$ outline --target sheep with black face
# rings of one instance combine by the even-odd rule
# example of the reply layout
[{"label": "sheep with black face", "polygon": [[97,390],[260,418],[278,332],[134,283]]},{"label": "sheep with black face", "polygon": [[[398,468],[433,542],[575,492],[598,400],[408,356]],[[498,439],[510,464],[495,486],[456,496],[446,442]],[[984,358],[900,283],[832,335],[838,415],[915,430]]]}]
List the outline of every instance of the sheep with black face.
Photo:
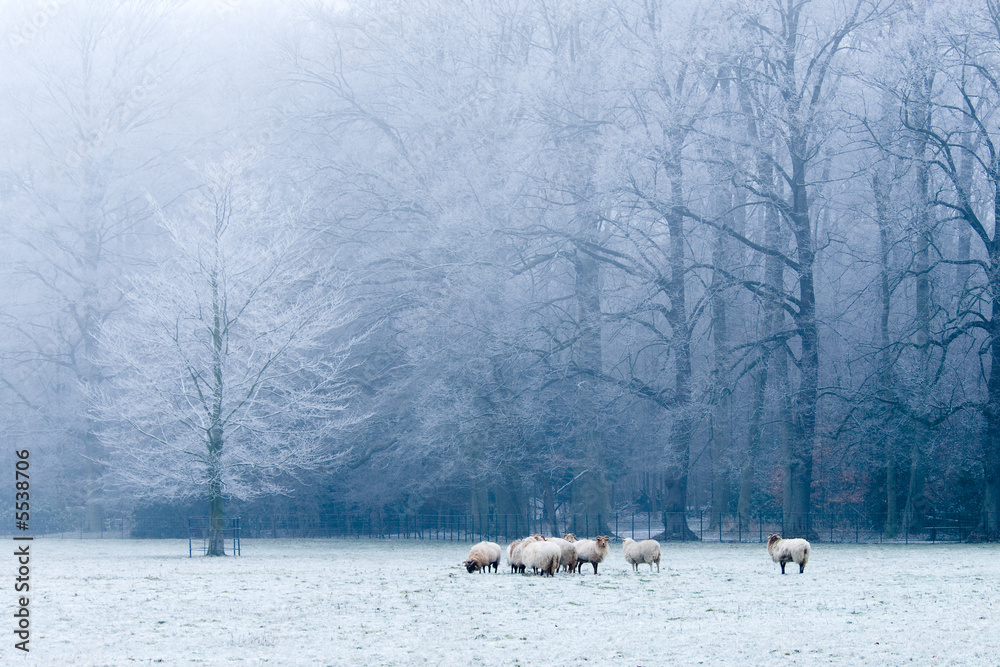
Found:
[{"label": "sheep with black face", "polygon": [[785,565],[790,561],[799,564],[801,574],[809,559],[811,547],[808,541],[799,538],[793,539],[782,539],[780,535],[770,534],[767,545],[768,551],[773,561],[780,564],[782,574],[785,574]]},{"label": "sheep with black face", "polygon": [[471,573],[478,570],[482,572],[488,571],[492,565],[494,573],[498,570],[501,558],[501,549],[499,545],[494,542],[483,541],[474,545],[471,549],[467,558],[463,563],[469,573]]}]

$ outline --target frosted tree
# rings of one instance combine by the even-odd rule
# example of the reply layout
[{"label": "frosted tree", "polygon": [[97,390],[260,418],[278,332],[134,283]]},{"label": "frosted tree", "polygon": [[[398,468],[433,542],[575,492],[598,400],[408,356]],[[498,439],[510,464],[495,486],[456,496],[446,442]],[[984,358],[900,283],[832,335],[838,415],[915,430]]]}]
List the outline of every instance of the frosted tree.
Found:
[{"label": "frosted tree", "polygon": [[[27,379],[10,383],[19,403],[35,416],[33,430],[45,433],[38,448],[58,450],[61,472],[82,473],[83,484],[72,482],[60,489],[69,504],[85,506],[84,530],[100,531],[104,513],[97,499],[99,444],[78,386],[100,382],[100,371],[92,364],[96,331],[101,321],[119,305],[115,280],[139,261],[139,247],[151,214],[142,190],[156,188],[157,196],[169,198],[174,182],[161,174],[177,161],[176,133],[168,130],[171,107],[180,104],[184,95],[174,71],[181,59],[174,34],[177,26],[165,6],[111,0],[61,6],[40,29],[31,23],[31,16],[9,7],[12,26],[8,71],[9,83],[3,87],[5,160],[0,168],[0,186],[5,222],[0,233],[10,254],[5,282],[10,286],[0,324],[4,329],[4,349]],[[30,41],[22,29],[33,28]]]},{"label": "frosted tree", "polygon": [[637,396],[658,406],[669,431],[660,464],[663,472],[662,509],[665,539],[697,539],[686,524],[690,452],[697,410],[692,385],[694,374],[691,343],[695,317],[690,293],[695,246],[685,213],[691,200],[691,144],[708,112],[714,81],[703,55],[703,30],[698,16],[667,22],[661,9],[652,6],[622,15],[620,52],[630,54],[622,66],[621,97],[626,100],[617,120],[620,135],[607,142],[617,209],[607,224],[612,236],[599,257],[613,271],[622,271],[630,288],[623,291],[622,305],[612,309],[611,320],[621,324],[614,338],[637,338],[645,344],[629,346],[616,365],[627,372],[627,388]]},{"label": "frosted tree", "polygon": [[106,463],[113,485],[138,497],[168,499],[202,496],[208,501],[210,521],[209,555],[224,555],[225,498],[245,499],[278,491],[297,473],[332,465],[346,452],[337,450],[338,431],[353,421],[347,407],[352,392],[346,380],[346,357],[356,340],[343,332],[353,318],[346,306],[344,280],[312,254],[310,237],[295,231],[294,215],[281,205],[276,184],[254,177],[252,159],[246,155],[231,155],[202,171],[204,183],[179,214],[159,213],[167,247],[152,272],[130,278],[124,311],[101,326],[99,338],[107,384],[95,393],[95,410],[105,426],[101,434],[108,453]]},{"label": "frosted tree", "polygon": [[[817,185],[823,178],[818,165],[837,132],[831,113],[831,101],[836,97],[838,65],[852,45],[853,36],[885,15],[886,3],[857,0],[828,8],[817,3],[785,1],[768,5],[751,3],[741,8],[743,50],[733,62],[751,140],[749,148],[758,166],[756,172],[738,176],[739,184],[748,191],[749,202],[775,210],[778,215],[767,218],[768,227],[763,244],[728,228],[727,232],[765,265],[765,281],[744,281],[744,286],[758,298],[773,302],[774,321],[765,334],[788,351],[798,374],[786,374],[788,362],[771,358],[767,369],[780,385],[788,377],[787,399],[779,407],[784,439],[782,470],[783,526],[790,532],[807,535],[811,530],[814,443],[817,433],[821,349],[820,324],[817,314],[816,272],[821,248],[816,243],[820,221]],[[751,443],[758,437],[751,432]]]},{"label": "frosted tree", "polygon": [[[1000,540],[1000,344],[1000,240],[996,226],[1000,202],[1000,136],[996,130],[997,108],[1000,103],[1000,82],[996,75],[996,65],[1000,57],[1000,3],[990,0],[967,12],[950,11],[941,24],[939,49],[946,55],[939,74],[942,94],[938,99],[903,98],[903,124],[926,145],[927,154],[916,164],[926,166],[946,183],[929,201],[953,221],[957,243],[946,253],[935,248],[936,262],[954,269],[958,322],[948,324],[950,331],[940,344],[944,350],[951,339],[970,336],[979,348],[980,361],[961,375],[976,379],[977,387],[964,387],[957,381],[954,397],[969,396],[967,400],[952,399],[944,408],[939,424],[951,413],[968,408],[976,413],[982,424],[980,460],[984,476],[982,538]],[[920,116],[920,105],[927,107],[927,120]],[[932,342],[918,339],[918,345]]]}]

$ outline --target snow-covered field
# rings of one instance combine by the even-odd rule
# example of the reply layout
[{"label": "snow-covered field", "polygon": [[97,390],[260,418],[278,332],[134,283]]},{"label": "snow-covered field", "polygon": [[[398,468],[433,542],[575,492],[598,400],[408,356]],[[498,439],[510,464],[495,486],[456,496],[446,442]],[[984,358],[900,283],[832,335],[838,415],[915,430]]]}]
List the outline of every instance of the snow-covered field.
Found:
[{"label": "snow-covered field", "polygon": [[548,578],[508,574],[468,574],[461,565],[470,545],[456,542],[317,540],[244,540],[242,558],[187,558],[187,541],[37,539],[32,543],[30,655],[13,649],[13,586],[3,585],[7,641],[0,655],[3,664],[76,665],[184,664],[363,665],[482,665],[851,664],[1000,665],[1000,547],[989,545],[816,545],[806,572],[782,575],[761,544],[664,544],[661,571],[633,573],[615,543],[596,577],[587,565],[584,574]]}]

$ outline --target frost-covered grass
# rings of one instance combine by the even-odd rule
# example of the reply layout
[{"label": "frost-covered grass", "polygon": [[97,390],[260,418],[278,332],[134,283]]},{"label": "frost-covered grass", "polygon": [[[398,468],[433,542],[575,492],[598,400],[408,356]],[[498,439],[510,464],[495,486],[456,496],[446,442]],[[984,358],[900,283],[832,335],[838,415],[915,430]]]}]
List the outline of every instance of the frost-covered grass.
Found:
[{"label": "frost-covered grass", "polygon": [[[661,571],[633,573],[615,543],[596,577],[588,565],[582,575],[559,574],[554,579],[506,573],[469,575],[461,565],[470,545],[456,542],[317,540],[244,540],[242,558],[187,558],[187,541],[37,539],[32,543],[31,654],[13,650],[11,613],[7,613],[7,645],[0,653],[5,664],[86,665],[170,664],[379,665],[608,665],[836,663],[841,664],[1000,664],[1000,547],[989,545],[815,545],[805,573],[781,575],[762,544],[663,544]],[[4,606],[12,611],[13,594],[9,589]]]}]

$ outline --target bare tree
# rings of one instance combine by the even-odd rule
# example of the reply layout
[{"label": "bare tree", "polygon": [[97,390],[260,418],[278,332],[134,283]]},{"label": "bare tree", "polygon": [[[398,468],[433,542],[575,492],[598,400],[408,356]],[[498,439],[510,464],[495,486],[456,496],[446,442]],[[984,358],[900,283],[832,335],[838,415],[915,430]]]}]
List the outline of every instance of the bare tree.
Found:
[{"label": "bare tree", "polygon": [[[140,262],[142,235],[150,230],[150,210],[142,191],[146,186],[162,196],[173,183],[161,175],[178,156],[170,132],[163,132],[171,107],[183,98],[175,72],[181,50],[170,36],[176,27],[168,5],[109,0],[81,5],[63,4],[46,10],[44,26],[32,25],[30,15],[21,17],[23,30],[12,32],[15,57],[8,67],[17,84],[4,91],[9,114],[6,143],[12,148],[9,160],[0,170],[10,224],[3,230],[5,243],[13,250],[9,278],[21,297],[2,317],[8,354],[22,369],[30,367],[37,390],[46,394],[32,410],[46,434],[46,448],[53,440],[60,443],[60,465],[78,476],[66,490],[68,503],[85,507],[83,529],[98,532],[103,524],[103,509],[98,499],[100,445],[78,386],[100,382],[100,371],[93,363],[97,328],[121,302],[115,279]],[[17,395],[22,403],[29,401],[32,386],[21,384]]]},{"label": "bare tree", "polygon": [[916,135],[926,151],[920,166],[935,170],[949,186],[935,192],[931,204],[946,212],[948,218],[961,226],[960,239],[977,239],[974,249],[961,242],[956,255],[939,257],[936,262],[960,267],[963,279],[958,296],[957,318],[946,337],[926,343],[946,350],[950,341],[969,334],[977,338],[984,360],[980,376],[986,392],[981,401],[966,400],[953,403],[934,421],[940,423],[955,411],[968,407],[975,408],[983,422],[981,457],[984,476],[983,536],[991,541],[1000,538],[1000,344],[1000,239],[995,230],[996,211],[1000,205],[1000,151],[995,124],[997,106],[1000,102],[1000,82],[995,73],[1000,53],[1000,2],[988,0],[970,12],[948,12],[941,18],[938,49],[945,55],[939,73],[942,97],[929,101],[926,95],[904,100],[904,122],[907,129]]},{"label": "bare tree", "polygon": [[180,212],[159,214],[167,246],[153,271],[132,276],[126,293],[127,307],[99,329],[100,363],[108,379],[105,387],[94,386],[95,413],[104,426],[100,434],[109,454],[104,460],[114,485],[139,497],[163,499],[200,496],[208,500],[210,523],[209,555],[223,555],[224,498],[246,498],[279,491],[296,472],[334,465],[345,453],[338,450],[338,432],[352,422],[347,406],[353,390],[343,382],[346,357],[355,341],[342,333],[353,316],[345,307],[344,285],[333,269],[310,254],[309,237],[296,232],[294,212],[283,205],[275,184],[255,175],[250,155],[234,153],[202,170],[203,185]]},{"label": "bare tree", "polygon": [[732,235],[760,256],[780,262],[781,272],[794,275],[795,290],[785,290],[783,280],[745,283],[752,291],[774,301],[791,319],[792,327],[770,334],[784,349],[792,339],[797,342],[797,385],[788,391],[791,399],[786,418],[789,435],[784,454],[783,510],[785,530],[802,535],[810,532],[813,450],[816,433],[820,356],[816,298],[817,214],[810,199],[816,176],[811,174],[832,131],[826,122],[830,91],[835,88],[835,63],[856,30],[880,16],[883,10],[879,3],[861,0],[831,9],[793,0],[783,0],[767,7],[757,4],[739,9],[749,46],[734,62],[747,99],[747,110],[758,126],[774,128],[773,142],[756,140],[752,147],[778,180],[773,183],[751,174],[741,182],[755,199],[778,212],[791,237],[790,249],[770,238],[758,243],[740,234]]}]

